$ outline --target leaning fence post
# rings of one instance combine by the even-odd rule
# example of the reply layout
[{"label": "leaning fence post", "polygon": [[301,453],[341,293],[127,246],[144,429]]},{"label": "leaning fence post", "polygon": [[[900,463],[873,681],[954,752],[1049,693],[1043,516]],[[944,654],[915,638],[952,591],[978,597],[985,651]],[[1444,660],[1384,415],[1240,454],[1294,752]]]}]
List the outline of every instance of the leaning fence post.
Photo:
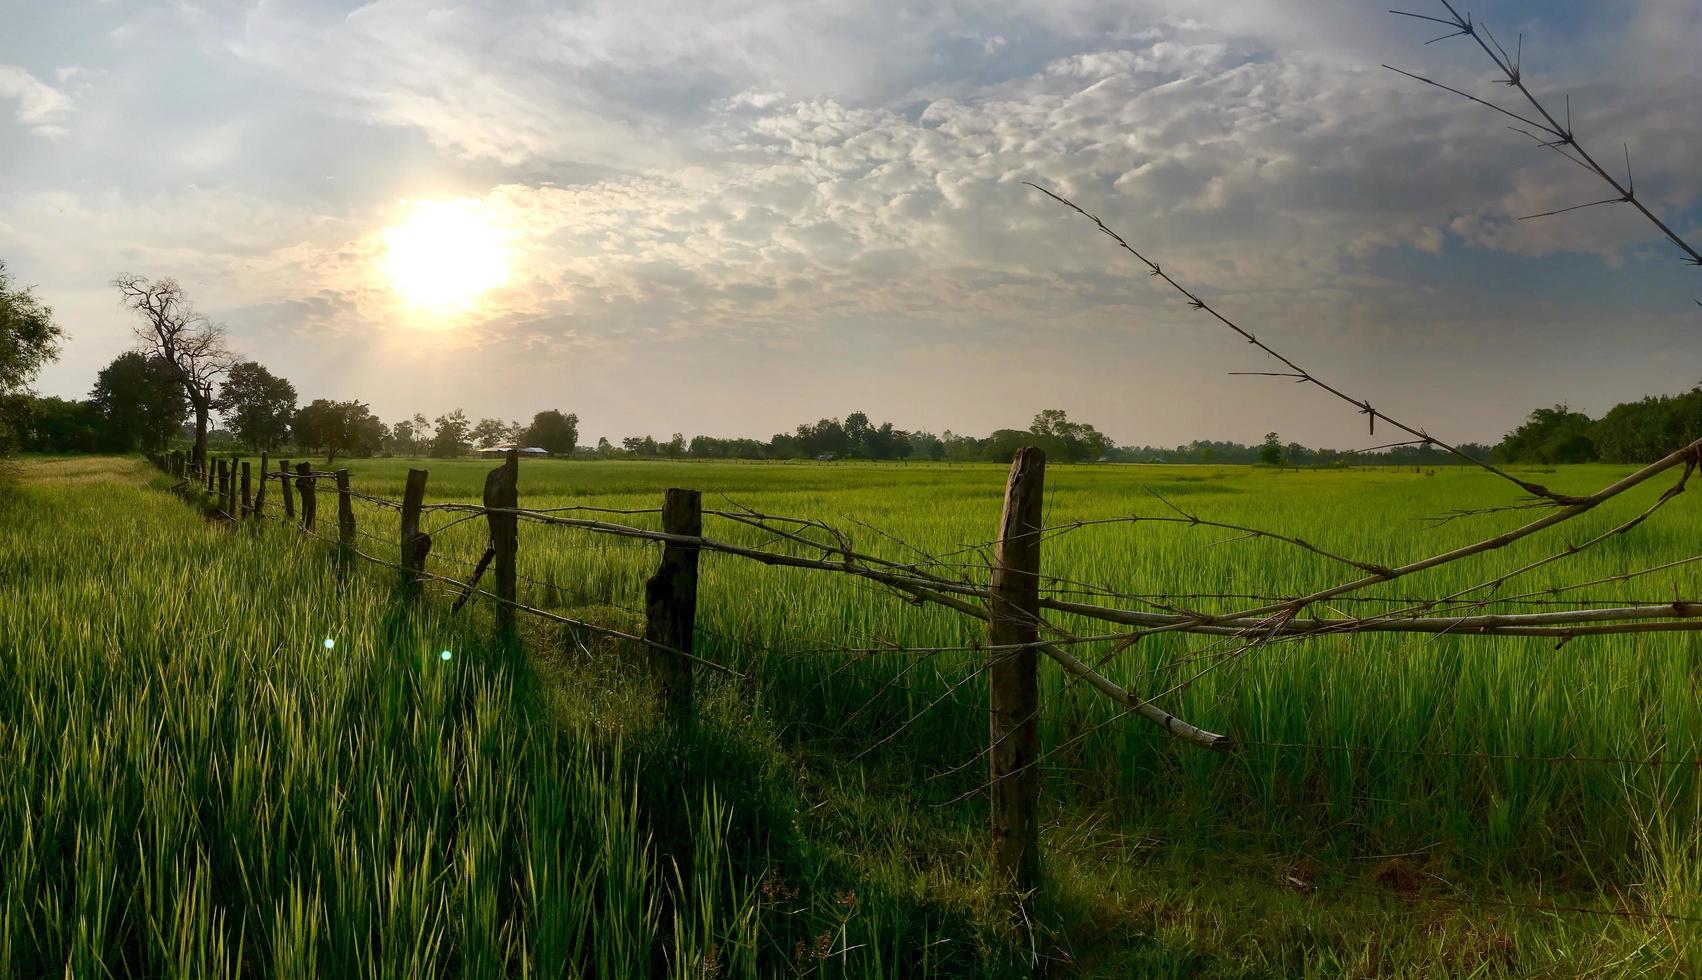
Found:
[{"label": "leaning fence post", "polygon": [[253,498],[251,494],[251,463],[247,460],[243,460],[240,465],[241,514],[245,517],[252,515],[253,511]]},{"label": "leaning fence post", "polygon": [[515,636],[516,614],[514,604],[516,600],[517,517],[513,512],[518,506],[517,489],[518,453],[510,449],[503,464],[486,475],[483,500],[486,508],[506,510],[510,513],[487,513],[496,573],[496,592],[498,599],[496,617],[499,639],[503,642],[510,642]]},{"label": "leaning fence post", "polygon": [[336,470],[335,480],[338,491],[338,526],[340,547],[345,551],[353,550],[356,527],[350,492],[349,473],[347,467]]},{"label": "leaning fence post", "polygon": [[[699,548],[696,544],[666,542],[659,568],[646,584],[647,639],[651,644],[648,658],[661,686],[660,695],[668,714],[677,724],[691,717],[693,696],[692,652],[695,629]],[[696,490],[667,489],[662,514],[662,530],[667,534],[693,538],[702,537],[701,494]]]},{"label": "leaning fence post", "polygon": [[1038,592],[1045,455],[1039,448],[1019,449],[1010,469],[989,588],[989,645],[991,830],[994,870],[1020,893],[1032,892],[1039,884],[1037,804],[1039,794],[1037,649],[1039,638]]},{"label": "leaning fence post", "polygon": [[423,578],[425,562],[431,546],[430,535],[420,532],[419,528],[428,471],[423,469],[410,469],[407,478],[401,515],[400,547],[403,585],[415,588]]},{"label": "leaning fence post", "polygon": [[259,480],[256,487],[251,516],[258,518],[264,515],[264,503],[266,495],[266,487],[268,464],[268,456],[267,452],[261,452],[258,466]]},{"label": "leaning fence post", "polygon": [[304,530],[311,532],[314,527],[317,507],[316,480],[310,475],[312,471],[310,462],[304,461],[297,465],[297,488],[300,498],[302,526]]},{"label": "leaning fence post", "polygon": [[286,459],[280,459],[277,464],[279,473],[278,479],[285,521],[293,521],[295,517],[294,508],[294,498],[291,485],[291,469],[290,462]]}]

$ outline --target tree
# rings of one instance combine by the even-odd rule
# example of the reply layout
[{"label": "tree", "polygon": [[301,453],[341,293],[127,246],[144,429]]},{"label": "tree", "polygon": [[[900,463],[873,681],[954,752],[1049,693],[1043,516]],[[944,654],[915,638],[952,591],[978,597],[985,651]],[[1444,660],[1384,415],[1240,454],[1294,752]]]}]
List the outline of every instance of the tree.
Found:
[{"label": "tree", "polygon": [[924,458],[937,461],[945,458],[946,449],[944,441],[939,437],[929,432],[921,431],[910,434],[911,451],[910,458]]},{"label": "tree", "polygon": [[144,352],[159,357],[172,366],[195,415],[195,438],[192,456],[197,465],[205,464],[208,417],[213,407],[212,382],[226,373],[236,359],[225,343],[224,329],[195,311],[177,281],[169,278],[151,280],[135,275],[121,275],[112,282],[121,296],[121,306],[140,315],[144,323],[134,330]]},{"label": "tree", "polygon": [[1090,424],[1070,422],[1064,409],[1046,409],[1036,414],[1031,423],[1030,433],[1034,438],[1030,441],[1038,445],[1052,457],[1073,462],[1102,458],[1112,447],[1111,441]]},{"label": "tree", "polygon": [[525,429],[521,439],[527,445],[541,448],[555,455],[571,455],[576,448],[578,435],[578,418],[576,414],[564,414],[557,410],[546,410],[536,414],[530,426]]},{"label": "tree", "polygon": [[5,269],[4,263],[0,261],[0,403],[0,407],[11,406],[0,418],[0,452],[4,452],[11,440],[5,415],[23,416],[27,412],[23,397],[28,386],[42,366],[56,358],[63,332],[53,319],[51,309],[39,302],[28,288],[15,287]]},{"label": "tree", "polygon": [[391,427],[392,437],[394,447],[410,455],[414,453],[417,440],[412,420],[404,420],[396,423]]},{"label": "tree", "polygon": [[449,458],[463,456],[468,452],[471,427],[467,418],[462,410],[458,408],[435,419],[435,434],[432,439],[429,452],[433,458]]},{"label": "tree", "polygon": [[499,418],[483,418],[471,430],[468,437],[473,445],[481,447],[489,447],[504,443],[508,441],[510,427],[505,421]]},{"label": "tree", "polygon": [[221,388],[217,406],[220,413],[241,442],[249,449],[270,451],[283,444],[289,435],[289,424],[296,408],[297,393],[291,383],[275,376],[265,367],[254,361],[245,361],[232,366]]},{"label": "tree", "polygon": [[1503,459],[1513,462],[1530,462],[1546,464],[1587,462],[1598,458],[1590,434],[1592,423],[1586,414],[1571,411],[1567,405],[1561,404],[1548,408],[1538,409],[1532,412],[1525,423],[1506,435],[1497,450]]},{"label": "tree", "polygon": [[1266,465],[1276,466],[1281,464],[1283,450],[1283,444],[1277,432],[1268,432],[1265,436],[1259,451],[1259,462]]},{"label": "tree", "polygon": [[12,400],[12,423],[16,428],[20,445],[25,451],[51,453],[95,452],[99,449],[104,423],[99,407],[91,401],[66,400],[54,397],[38,398],[20,396]]},{"label": "tree", "polygon": [[149,451],[161,449],[183,425],[188,413],[188,404],[174,369],[161,359],[130,351],[117,357],[100,371],[90,398],[101,416],[102,449],[126,454],[138,446]]},{"label": "tree", "polygon": [[296,443],[301,449],[325,451],[328,463],[333,462],[339,454],[370,456],[380,451],[388,432],[383,423],[373,415],[365,404],[358,401],[336,401],[317,399],[297,411],[290,422]]}]

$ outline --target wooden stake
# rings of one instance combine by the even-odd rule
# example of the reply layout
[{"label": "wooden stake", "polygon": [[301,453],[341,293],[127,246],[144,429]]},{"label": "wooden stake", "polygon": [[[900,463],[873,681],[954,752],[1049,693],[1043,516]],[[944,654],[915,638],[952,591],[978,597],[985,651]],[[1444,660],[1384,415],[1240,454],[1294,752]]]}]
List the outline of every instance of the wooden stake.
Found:
[{"label": "wooden stake", "polygon": [[296,468],[298,479],[296,480],[300,503],[302,527],[310,533],[314,528],[317,506],[316,479],[311,476],[311,462],[305,461],[298,464]]},{"label": "wooden stake", "polygon": [[241,514],[245,517],[252,515],[253,511],[253,499],[251,495],[251,463],[244,459],[240,465]]},{"label": "wooden stake", "polygon": [[[677,724],[689,722],[692,713],[693,691],[692,661],[672,651],[692,654],[695,628],[699,550],[698,546],[667,542],[658,570],[646,583],[647,639],[670,649],[660,650],[649,646],[649,660],[660,685],[660,695],[670,718]],[[701,537],[701,494],[696,490],[668,489],[661,514],[664,533],[693,537]]]},{"label": "wooden stake", "polygon": [[420,532],[419,528],[428,471],[423,469],[410,469],[407,478],[401,515],[400,547],[403,585],[415,589],[422,580],[426,560],[431,547],[430,535]]},{"label": "wooden stake", "polygon": [[285,459],[280,459],[277,464],[279,473],[278,479],[285,520],[293,521],[295,517],[294,496],[292,492],[291,469],[290,462]]},{"label": "wooden stake", "polygon": [[989,642],[990,740],[991,830],[994,869],[1019,893],[1030,893],[1039,885],[1039,862],[1037,808],[1039,795],[1037,653],[1039,614],[1038,595],[1045,455],[1039,448],[1019,449],[1010,470],[989,588]]},{"label": "wooden stake", "polygon": [[350,493],[349,472],[345,467],[336,471],[335,478],[338,494],[338,525],[340,546],[345,549],[353,549],[355,542],[355,534],[356,528]]},{"label": "wooden stake", "polygon": [[[516,602],[517,518],[514,514],[488,513],[487,518],[490,530],[491,548],[494,554],[497,596],[500,600],[495,610],[499,642],[511,642],[516,636],[516,621],[515,608],[507,603]],[[503,465],[487,473],[483,498],[485,508],[517,509],[518,452],[510,450]]]},{"label": "wooden stake", "polygon": [[252,515],[257,518],[263,516],[267,485],[268,457],[267,452],[261,452],[258,466],[259,480],[254,497]]}]

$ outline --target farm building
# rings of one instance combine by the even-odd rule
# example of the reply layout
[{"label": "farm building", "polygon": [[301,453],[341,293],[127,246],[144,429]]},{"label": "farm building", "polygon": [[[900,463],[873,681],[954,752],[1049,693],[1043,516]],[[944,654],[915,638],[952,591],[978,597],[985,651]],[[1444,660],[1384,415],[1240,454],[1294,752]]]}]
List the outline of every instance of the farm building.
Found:
[{"label": "farm building", "polygon": [[536,447],[518,447],[511,445],[504,444],[476,448],[473,452],[478,456],[486,458],[502,458],[511,450],[517,450],[520,456],[544,458],[550,455],[549,451]]}]

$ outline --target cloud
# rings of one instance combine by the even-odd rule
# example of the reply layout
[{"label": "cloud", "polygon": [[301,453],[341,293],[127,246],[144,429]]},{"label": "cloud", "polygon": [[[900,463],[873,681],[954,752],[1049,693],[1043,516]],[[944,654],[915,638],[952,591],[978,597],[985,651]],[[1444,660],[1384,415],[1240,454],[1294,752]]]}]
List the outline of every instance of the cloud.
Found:
[{"label": "cloud", "polygon": [[40,135],[52,138],[65,136],[68,131],[56,123],[72,111],[75,102],[68,94],[39,80],[27,70],[13,65],[0,64],[0,98],[16,102],[14,117]]},{"label": "cloud", "polygon": [[[670,351],[723,378],[750,364],[881,364],[920,391],[953,353],[1002,344],[1095,362],[1100,403],[1122,397],[1107,352],[1195,379],[1251,352],[1220,338],[1085,223],[1024,186],[1028,179],[1072,196],[1202,293],[1290,346],[1374,372],[1380,347],[1421,335],[1435,350],[1412,360],[1414,374],[1446,371],[1445,350],[1496,363],[1498,337],[1528,337],[1514,320],[1589,321],[1518,293],[1523,278],[1635,259],[1652,235],[1625,207],[1600,207],[1537,222],[1516,218],[1601,196],[1584,172],[1506,131],[1486,111],[1375,67],[1385,59],[1501,99],[1464,47],[1422,46],[1406,24],[1349,0],[995,0],[971,5],[919,0],[690,4],[629,0],[547,5],[478,0],[261,0],[137,18],[120,57],[57,75],[58,89],[0,68],[0,91],[44,134],[79,107],[76,154],[37,150],[30,182],[0,190],[0,226],[34,266],[101,284],[119,267],[179,274],[262,355],[298,346],[454,350],[467,366],[559,373],[588,354],[605,363]],[[1579,130],[1612,161],[1629,141],[1640,190],[1660,211],[1694,218],[1702,180],[1689,159],[1694,60],[1671,56],[1698,18],[1668,3],[1643,5],[1612,32],[1592,22],[1581,56],[1557,63],[1552,53],[1576,36],[1525,46],[1534,81],[1544,94],[1570,86]],[[398,197],[475,196],[511,225],[515,272],[478,313],[425,333],[377,272]],[[1631,261],[1640,278],[1583,297],[1600,308],[1628,301],[1653,274]],[[131,147],[151,130],[168,134],[170,152],[136,163]],[[1653,44],[1648,65],[1598,36]],[[1498,320],[1482,312],[1496,291],[1507,291]]]}]

